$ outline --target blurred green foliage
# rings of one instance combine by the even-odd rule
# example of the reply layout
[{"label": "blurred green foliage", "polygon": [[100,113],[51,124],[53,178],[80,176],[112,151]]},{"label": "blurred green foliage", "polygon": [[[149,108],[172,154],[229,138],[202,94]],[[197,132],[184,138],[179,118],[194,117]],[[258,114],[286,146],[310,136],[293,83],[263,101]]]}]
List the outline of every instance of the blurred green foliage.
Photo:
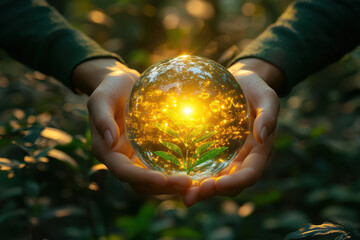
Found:
[{"label": "blurred green foliage", "polygon": [[[127,185],[120,182],[90,154],[90,135],[87,122],[86,97],[74,95],[54,80],[38,72],[30,70],[1,54],[0,67],[0,239],[106,239],[110,240],[131,239],[202,239],[213,240],[248,239],[282,239],[287,234],[310,222],[319,224],[328,219],[354,223],[360,222],[360,150],[360,51],[354,51],[339,62],[312,77],[295,88],[287,98],[282,99],[281,108],[274,151],[268,167],[261,181],[235,198],[212,198],[187,209],[178,198],[169,196],[143,196],[133,192]],[[225,64],[234,54],[235,50],[240,50],[278,17],[290,1],[260,0],[247,1],[227,0],[218,1],[110,0],[97,0],[65,1],[50,1],[70,22],[100,43],[103,47],[120,54],[131,67],[141,71],[156,61],[185,52],[211,58]]]}]

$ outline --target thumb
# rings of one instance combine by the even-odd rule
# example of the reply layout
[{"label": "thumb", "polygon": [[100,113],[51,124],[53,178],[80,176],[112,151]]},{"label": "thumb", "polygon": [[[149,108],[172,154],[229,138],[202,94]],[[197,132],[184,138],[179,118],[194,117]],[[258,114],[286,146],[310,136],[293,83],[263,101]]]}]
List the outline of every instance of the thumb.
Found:
[{"label": "thumb", "polygon": [[256,117],[254,121],[253,130],[254,136],[256,140],[259,144],[264,144],[269,135],[273,133],[276,127],[277,123],[277,118],[279,110],[279,99],[276,93],[272,89],[268,87],[268,88],[260,94],[257,100],[256,113]]},{"label": "thumb", "polygon": [[260,78],[257,74],[251,71],[243,70],[237,71],[233,69],[229,69],[234,75],[237,80],[240,84],[248,101],[252,118],[255,118],[253,125],[253,131],[254,137],[259,144],[264,144],[268,136],[275,130],[277,122],[277,118],[279,109],[279,99],[275,91],[267,85],[264,80]]},{"label": "thumb", "polygon": [[93,121],[97,130],[102,137],[108,148],[110,149],[114,147],[118,141],[119,135],[120,135],[118,126],[115,120],[115,114],[114,110],[111,106],[110,99],[104,95],[99,92],[94,91],[94,92],[90,97],[88,103],[89,116]]}]

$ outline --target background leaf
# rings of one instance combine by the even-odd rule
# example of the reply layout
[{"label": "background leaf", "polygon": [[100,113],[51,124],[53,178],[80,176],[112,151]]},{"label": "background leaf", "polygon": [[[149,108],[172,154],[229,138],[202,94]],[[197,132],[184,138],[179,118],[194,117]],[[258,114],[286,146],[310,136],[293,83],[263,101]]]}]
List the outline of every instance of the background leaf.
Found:
[{"label": "background leaf", "polygon": [[339,224],[336,224],[328,222],[324,222],[323,224],[319,225],[308,224],[304,226],[299,230],[295,232],[291,233],[286,236],[285,240],[296,240],[300,239],[307,240],[305,239],[312,240],[328,240],[332,239],[336,240],[355,239],[359,239],[360,235],[350,226],[343,226]]},{"label": "background leaf", "polygon": [[181,166],[179,159],[177,158],[173,155],[169,153],[161,151],[155,151],[154,154],[158,155],[160,157],[177,165]]}]

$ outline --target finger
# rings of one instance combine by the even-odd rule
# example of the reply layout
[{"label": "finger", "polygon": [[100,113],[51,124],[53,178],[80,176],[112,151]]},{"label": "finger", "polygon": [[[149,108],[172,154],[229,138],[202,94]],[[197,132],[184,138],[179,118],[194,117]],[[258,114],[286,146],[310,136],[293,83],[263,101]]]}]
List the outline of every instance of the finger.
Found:
[{"label": "finger", "polygon": [[158,172],[140,167],[133,164],[129,158],[123,154],[112,151],[107,148],[106,144],[98,132],[95,126],[92,118],[90,118],[90,128],[92,135],[92,143],[94,155],[102,162],[103,162],[112,173],[123,182],[135,183],[150,184],[156,185],[160,187],[166,186],[167,182],[167,178],[162,174]]},{"label": "finger", "polygon": [[254,147],[257,143],[254,138],[252,134],[250,134],[246,139],[244,144],[241,148],[239,153],[231,162],[225,169],[223,169],[219,175],[228,175],[232,173],[237,169],[237,165],[241,164],[246,157]]},{"label": "finger", "polygon": [[198,202],[202,200],[203,200],[203,198],[200,193],[199,187],[197,186],[190,188],[185,194],[183,198],[183,202],[186,207],[190,207],[197,203]]},{"label": "finger", "polygon": [[217,192],[215,185],[215,178],[208,178],[200,183],[199,188],[201,196],[205,197],[209,197],[215,195]]},{"label": "finger", "polygon": [[183,195],[188,190],[192,183],[192,181],[190,177],[186,175],[171,175],[173,176],[168,176],[168,178],[166,186],[162,187],[150,185],[151,186],[146,186],[143,184],[131,184],[132,188],[139,193],[156,195],[163,194],[179,194]]},{"label": "finger", "polygon": [[263,93],[261,98],[259,99],[259,103],[257,107],[257,112],[253,128],[254,136],[257,142],[261,144],[264,144],[268,136],[272,134],[276,128],[277,122],[277,118],[279,110],[279,100],[276,94],[273,90],[269,89]]},{"label": "finger", "polygon": [[98,132],[105,142],[108,149],[113,147],[117,141],[120,134],[118,126],[114,118],[115,112],[114,114],[115,109],[112,105],[112,102],[109,96],[104,93],[100,91],[95,91],[90,97],[88,103],[89,116],[92,118]]},{"label": "finger", "polygon": [[279,99],[275,91],[266,84],[258,75],[251,71],[247,71],[243,70],[236,71],[232,70],[235,77],[238,81],[242,87],[245,95],[249,102],[251,115],[255,115],[255,120],[253,126],[253,133],[255,138],[258,143],[263,144],[265,143],[267,137],[275,130],[277,122],[277,118],[279,109]]},{"label": "finger", "polygon": [[241,169],[235,170],[232,174],[223,176],[217,179],[215,183],[216,188],[218,191],[241,190],[247,187],[255,184],[259,179],[266,165],[267,160],[270,155],[272,147],[273,137],[273,133],[267,140],[265,146],[257,145],[249,154],[241,164],[236,167]]},{"label": "finger", "polygon": [[118,141],[120,135],[120,131],[124,133],[124,119],[126,99],[135,80],[135,74],[127,73],[121,70],[121,74],[107,76],[89,98],[88,105],[89,115],[93,116],[95,125],[98,131],[105,141],[108,147],[111,148],[115,146]]},{"label": "finger", "polygon": [[133,150],[129,143],[125,134],[124,132],[123,134],[121,134],[119,139],[116,145],[112,147],[112,150],[117,152],[122,153],[127,156],[130,157],[133,155]]}]

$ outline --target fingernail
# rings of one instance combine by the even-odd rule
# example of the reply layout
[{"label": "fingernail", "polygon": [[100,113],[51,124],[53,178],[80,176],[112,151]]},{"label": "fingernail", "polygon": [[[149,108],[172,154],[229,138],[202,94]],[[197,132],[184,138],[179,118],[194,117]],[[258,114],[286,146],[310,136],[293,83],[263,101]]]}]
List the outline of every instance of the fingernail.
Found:
[{"label": "fingernail", "polygon": [[264,144],[266,140],[267,136],[267,128],[265,127],[264,126],[261,130],[260,135],[262,143]]},{"label": "fingernail", "polygon": [[106,144],[110,149],[112,145],[114,140],[113,139],[113,138],[109,130],[107,129],[104,133],[104,140]]}]

